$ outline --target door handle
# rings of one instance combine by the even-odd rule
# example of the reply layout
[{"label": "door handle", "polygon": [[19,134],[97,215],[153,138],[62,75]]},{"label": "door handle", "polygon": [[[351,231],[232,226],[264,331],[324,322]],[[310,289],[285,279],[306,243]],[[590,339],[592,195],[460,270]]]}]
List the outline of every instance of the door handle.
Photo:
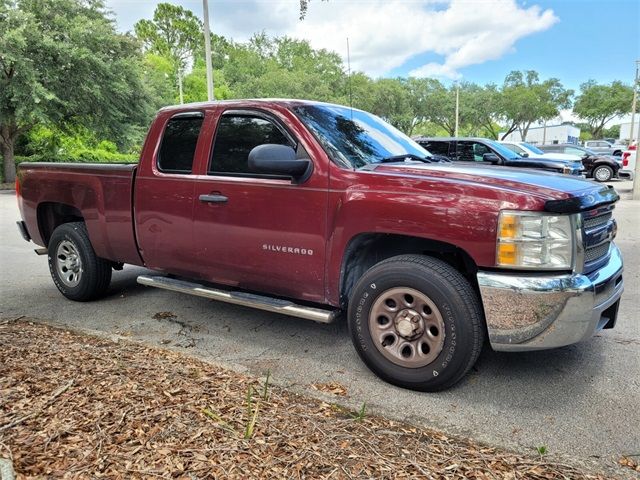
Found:
[{"label": "door handle", "polygon": [[202,202],[207,203],[225,203],[228,201],[228,197],[218,194],[204,194],[199,196],[199,200]]}]

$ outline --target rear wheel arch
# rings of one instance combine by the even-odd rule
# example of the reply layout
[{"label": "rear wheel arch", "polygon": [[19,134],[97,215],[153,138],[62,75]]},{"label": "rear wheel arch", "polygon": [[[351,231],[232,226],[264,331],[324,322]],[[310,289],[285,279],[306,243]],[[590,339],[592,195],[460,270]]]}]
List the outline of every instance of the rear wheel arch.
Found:
[{"label": "rear wheel arch", "polygon": [[442,260],[450,265],[464,276],[474,288],[478,291],[476,274],[478,270],[476,263],[466,251],[450,243],[426,238],[395,234],[377,233],[371,232],[357,234],[349,241],[343,255],[340,272],[340,306],[346,309],[352,291],[355,285],[365,272],[375,265],[389,258],[400,255],[411,254],[425,255]]},{"label": "rear wheel arch", "polygon": [[37,210],[37,217],[38,227],[40,234],[45,246],[48,246],[51,236],[56,228],[62,224],[76,222],[84,222],[83,214],[77,208],[67,204],[56,202],[43,202],[38,205]]}]

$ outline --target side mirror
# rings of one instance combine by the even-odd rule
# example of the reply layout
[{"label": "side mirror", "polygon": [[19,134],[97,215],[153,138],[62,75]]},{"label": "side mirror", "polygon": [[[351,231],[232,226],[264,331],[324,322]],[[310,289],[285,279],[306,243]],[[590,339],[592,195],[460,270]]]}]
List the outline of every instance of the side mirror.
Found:
[{"label": "side mirror", "polygon": [[487,162],[493,164],[497,164],[501,163],[501,159],[494,153],[484,153],[482,159],[483,162]]},{"label": "side mirror", "polygon": [[529,157],[529,153],[525,152],[524,152],[520,154],[522,155],[521,156],[525,158]]},{"label": "side mirror", "polygon": [[312,162],[308,159],[297,159],[295,150],[289,146],[277,144],[264,144],[256,147],[251,150],[248,157],[248,167],[251,172],[278,175],[290,177],[300,183],[308,179],[312,171]]}]

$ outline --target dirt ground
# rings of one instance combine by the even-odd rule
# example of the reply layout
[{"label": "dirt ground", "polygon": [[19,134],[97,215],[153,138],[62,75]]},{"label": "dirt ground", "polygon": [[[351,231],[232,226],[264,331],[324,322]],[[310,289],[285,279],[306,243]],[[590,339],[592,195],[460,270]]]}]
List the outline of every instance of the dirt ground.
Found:
[{"label": "dirt ground", "polygon": [[[268,376],[260,379],[235,373],[181,354],[120,339],[116,341],[58,329],[24,320],[0,323],[0,457],[11,459],[18,478],[257,478],[319,478],[532,479],[601,479],[605,476],[583,472],[571,466],[549,462],[543,455],[526,457],[367,414],[365,405],[356,413],[327,402],[306,398],[268,384]],[[340,384],[318,384],[313,387],[337,396],[345,394]],[[629,459],[629,474],[634,476],[636,465]]]}]

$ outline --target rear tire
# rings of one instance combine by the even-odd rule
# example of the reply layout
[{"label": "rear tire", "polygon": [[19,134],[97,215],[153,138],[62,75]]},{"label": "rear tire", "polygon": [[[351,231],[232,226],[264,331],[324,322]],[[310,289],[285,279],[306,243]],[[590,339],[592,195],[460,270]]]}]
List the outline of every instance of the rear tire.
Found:
[{"label": "rear tire", "polygon": [[401,255],[381,262],[366,272],[353,288],[348,310],[348,324],[353,343],[360,357],[373,372],[385,381],[401,387],[422,391],[436,391],[449,388],[462,379],[478,359],[484,340],[483,311],[476,293],[467,280],[455,269],[443,261],[423,255]]},{"label": "rear tire", "polygon": [[594,168],[592,175],[595,180],[599,182],[605,182],[611,180],[613,177],[613,170],[610,166],[602,165]]},{"label": "rear tire", "polygon": [[72,222],[58,226],[54,231],[48,244],[48,262],[51,275],[54,282],[59,291],[66,297],[75,301],[88,301],[98,298],[107,292],[111,280],[112,272],[111,263],[97,256],[89,239],[85,224],[81,222]]}]

